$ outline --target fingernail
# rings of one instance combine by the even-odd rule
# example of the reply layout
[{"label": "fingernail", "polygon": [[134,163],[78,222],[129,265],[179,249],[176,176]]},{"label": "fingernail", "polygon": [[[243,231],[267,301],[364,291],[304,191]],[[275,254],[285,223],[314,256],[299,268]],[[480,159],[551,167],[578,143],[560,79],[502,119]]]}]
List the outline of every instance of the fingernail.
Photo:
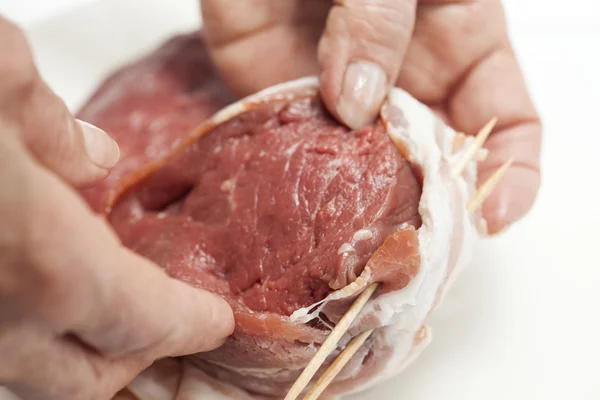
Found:
[{"label": "fingernail", "polygon": [[80,125],[84,140],[85,149],[90,160],[99,167],[108,169],[114,167],[120,157],[120,150],[118,145],[107,133],[95,126],[84,121],[78,120],[76,121]]},{"label": "fingernail", "polygon": [[500,189],[491,203],[484,204],[483,210],[487,220],[488,235],[497,235],[509,229],[512,225],[523,217],[526,213],[528,209],[524,209],[519,199],[519,193],[514,191],[512,187],[507,187]]},{"label": "fingernail", "polygon": [[387,93],[387,78],[385,73],[377,64],[366,61],[358,61],[348,66],[345,74],[340,97],[338,101],[337,111],[341,119],[352,129],[360,129],[373,122],[377,116],[382,103]]},{"label": "fingernail", "polygon": [[483,208],[483,212],[488,224],[488,234],[493,235],[500,234],[512,226],[512,225],[526,216],[532,207],[535,201],[540,183],[540,177],[538,173],[530,169],[514,166],[509,169],[502,181],[489,200],[484,203]]}]

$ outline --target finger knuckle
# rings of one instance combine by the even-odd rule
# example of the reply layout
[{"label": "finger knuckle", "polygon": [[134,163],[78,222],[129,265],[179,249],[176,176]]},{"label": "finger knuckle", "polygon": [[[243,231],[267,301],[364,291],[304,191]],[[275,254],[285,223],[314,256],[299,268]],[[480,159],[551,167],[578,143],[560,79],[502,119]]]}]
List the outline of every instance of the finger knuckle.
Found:
[{"label": "finger knuckle", "polygon": [[378,0],[372,1],[362,0],[354,2],[347,1],[343,2],[333,9],[328,24],[328,36],[335,37],[338,41],[345,37],[348,42],[346,46],[350,48],[354,58],[367,59],[381,65],[392,72],[399,68],[400,61],[412,34],[414,24],[416,7],[412,1],[404,2]]},{"label": "finger knuckle", "polygon": [[388,39],[392,34],[396,34],[400,32],[410,33],[415,16],[416,5],[414,1],[365,0],[354,2],[347,2],[344,6],[347,11],[347,15],[350,22],[359,32],[363,32],[374,40]]},{"label": "finger knuckle", "polygon": [[24,32],[16,25],[8,20],[0,16],[0,96],[8,94],[12,94],[18,91],[25,91],[35,85],[38,79],[38,75],[33,60]]},{"label": "finger knuckle", "polygon": [[409,37],[412,26],[411,21],[408,15],[398,8],[380,5],[373,5],[355,11],[352,16],[357,31],[367,40],[372,42],[385,44],[389,47],[394,48],[401,37]]}]

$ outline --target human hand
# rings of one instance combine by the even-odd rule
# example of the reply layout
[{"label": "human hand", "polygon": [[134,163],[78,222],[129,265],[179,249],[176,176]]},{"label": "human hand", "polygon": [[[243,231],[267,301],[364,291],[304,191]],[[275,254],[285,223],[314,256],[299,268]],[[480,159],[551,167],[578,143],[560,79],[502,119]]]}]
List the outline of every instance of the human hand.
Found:
[{"label": "human hand", "polygon": [[399,86],[433,109],[449,124],[459,131],[474,134],[495,115],[499,122],[486,145],[491,154],[479,167],[479,178],[482,183],[502,164],[512,157],[514,162],[497,189],[482,207],[490,233],[496,233],[524,216],[534,202],[540,183],[541,123],[529,95],[508,37],[502,4],[500,0],[313,0],[268,1],[201,0],[204,28],[212,56],[227,83],[241,95],[247,95],[270,85],[307,75],[319,74],[323,101],[332,114],[352,128],[360,128],[374,119],[390,84]]},{"label": "human hand", "polygon": [[155,265],[121,246],[118,239],[102,219],[94,215],[71,186],[81,187],[102,180],[119,158],[118,146],[106,133],[75,120],[62,102],[39,77],[22,31],[0,16],[0,384],[25,399],[109,399],[155,359],[204,351],[218,347],[233,328],[233,315],[227,303],[217,296],[192,287],[168,277]]}]

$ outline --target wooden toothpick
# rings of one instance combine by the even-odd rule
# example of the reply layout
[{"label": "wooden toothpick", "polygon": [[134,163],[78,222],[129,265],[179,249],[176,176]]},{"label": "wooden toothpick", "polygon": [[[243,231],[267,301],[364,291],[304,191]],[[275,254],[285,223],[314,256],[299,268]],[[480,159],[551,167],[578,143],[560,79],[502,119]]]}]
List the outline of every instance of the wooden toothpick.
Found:
[{"label": "wooden toothpick", "polygon": [[513,162],[513,159],[511,158],[495,171],[490,177],[477,191],[474,196],[470,201],[467,206],[467,210],[472,213],[478,209],[488,197],[489,197],[501,180],[506,172]]},{"label": "wooden toothpick", "polygon": [[355,337],[337,357],[334,361],[303,399],[304,400],[317,400],[322,393],[329,385],[360,348],[372,333],[375,329],[371,329],[366,331]]},{"label": "wooden toothpick", "polygon": [[469,162],[475,158],[489,136],[496,124],[498,120],[496,117],[490,121],[480,130],[475,139],[467,149],[462,157],[455,165],[452,172],[455,177],[461,176]]},{"label": "wooden toothpick", "polygon": [[[326,359],[336,347],[339,341],[366,304],[377,288],[379,283],[374,283],[367,288],[355,301],[342,318],[294,384],[284,400],[295,400],[302,392]],[[316,400],[323,392],[373,332],[373,330],[369,330],[354,338],[338,356],[302,400]],[[467,205],[467,209],[469,213],[475,212],[491,194],[497,186],[513,162],[512,157],[495,171],[492,175],[477,191]],[[494,119],[484,127],[478,136],[487,138],[497,120]],[[472,157],[476,155],[485,140],[481,143],[476,139],[477,146],[467,151]],[[464,164],[468,163],[468,159]]]},{"label": "wooden toothpick", "polygon": [[371,285],[360,294],[329,335],[328,337],[291,388],[284,400],[295,400],[302,392],[326,359],[336,347],[338,342],[348,329],[377,288],[378,284],[376,283]]}]

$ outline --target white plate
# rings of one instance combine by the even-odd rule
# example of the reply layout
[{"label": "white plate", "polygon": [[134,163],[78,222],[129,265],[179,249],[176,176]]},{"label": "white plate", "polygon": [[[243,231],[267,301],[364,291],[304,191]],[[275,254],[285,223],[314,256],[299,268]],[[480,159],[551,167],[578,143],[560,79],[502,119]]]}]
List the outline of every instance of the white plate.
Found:
[{"label": "white plate", "polygon": [[[507,1],[516,48],[546,126],[543,163],[543,187],[534,210],[527,219],[502,236],[484,243],[474,264],[464,272],[442,307],[431,320],[434,339],[428,350],[402,375],[393,381],[354,399],[450,400],[561,399],[599,399],[600,319],[597,309],[600,304],[600,193],[598,179],[600,172],[600,50],[599,8],[594,0],[571,1],[568,8],[564,2],[544,0]],[[30,23],[28,31],[42,74],[72,108],[81,103],[104,75],[121,64],[151,49],[172,34],[194,28],[198,22],[195,0],[105,0],[90,5],[80,6],[40,23]]]}]

